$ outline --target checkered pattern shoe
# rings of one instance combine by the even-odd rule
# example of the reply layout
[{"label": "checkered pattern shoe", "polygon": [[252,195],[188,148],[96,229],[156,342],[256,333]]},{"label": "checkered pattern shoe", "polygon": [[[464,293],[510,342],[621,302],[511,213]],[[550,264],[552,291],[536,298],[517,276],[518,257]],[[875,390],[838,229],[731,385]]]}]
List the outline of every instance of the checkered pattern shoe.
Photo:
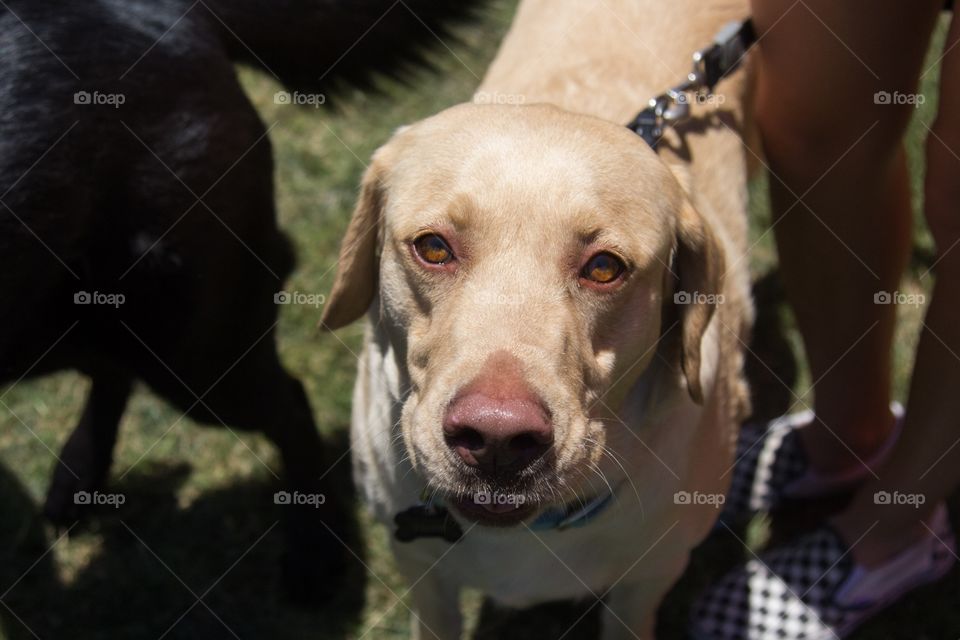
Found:
[{"label": "checkered pattern shoe", "polygon": [[811,410],[781,417],[769,423],[752,423],[743,426],[738,437],[733,475],[721,519],[725,522],[733,522],[762,511],[770,511],[786,498],[814,497],[842,491],[853,487],[869,474],[869,468],[879,465],[888,455],[899,435],[903,414],[903,407],[895,402],[890,408],[896,418],[896,427],[883,447],[862,466],[843,474],[824,476],[810,470],[800,437],[801,429],[813,423],[815,417]]},{"label": "checkered pattern shoe", "polygon": [[954,563],[956,545],[945,507],[940,504],[930,522],[931,533],[881,566],[870,569],[855,564],[848,548],[832,529],[823,527],[797,540],[794,544],[777,549],[751,561],[727,575],[704,593],[694,606],[691,617],[691,635],[697,640],[822,640],[844,637],[859,625],[912,589],[937,580],[948,572]]}]

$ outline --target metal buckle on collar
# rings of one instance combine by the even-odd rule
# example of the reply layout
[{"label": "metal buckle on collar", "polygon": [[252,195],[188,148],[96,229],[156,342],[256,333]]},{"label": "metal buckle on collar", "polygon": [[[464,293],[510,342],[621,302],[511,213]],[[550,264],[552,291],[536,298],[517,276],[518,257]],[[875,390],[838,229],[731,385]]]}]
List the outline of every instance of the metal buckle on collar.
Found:
[{"label": "metal buckle on collar", "polygon": [[666,127],[689,118],[689,100],[686,95],[686,85],[680,85],[650,100],[647,107],[642,111],[626,126],[643,138],[652,148],[656,147],[663,134]]}]

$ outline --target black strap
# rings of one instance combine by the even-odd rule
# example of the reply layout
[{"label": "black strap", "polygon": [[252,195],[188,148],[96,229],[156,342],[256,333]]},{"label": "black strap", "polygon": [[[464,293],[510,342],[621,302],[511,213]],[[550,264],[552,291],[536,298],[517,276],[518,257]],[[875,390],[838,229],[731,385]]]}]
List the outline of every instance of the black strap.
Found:
[{"label": "black strap", "polygon": [[646,108],[638,114],[627,126],[655,149],[664,132],[665,127],[689,117],[690,92],[701,96],[711,92],[720,81],[739,67],[749,49],[757,40],[752,21],[748,18],[742,22],[732,22],[722,28],[711,45],[693,54],[693,69],[684,82],[651,100]]},{"label": "black strap", "polygon": [[711,92],[719,81],[737,69],[740,65],[750,47],[756,42],[756,35],[752,20],[748,18],[741,23],[735,31],[731,28],[729,33],[726,28],[718,34],[713,45],[694,55],[695,63],[701,63],[703,71],[702,84]]}]

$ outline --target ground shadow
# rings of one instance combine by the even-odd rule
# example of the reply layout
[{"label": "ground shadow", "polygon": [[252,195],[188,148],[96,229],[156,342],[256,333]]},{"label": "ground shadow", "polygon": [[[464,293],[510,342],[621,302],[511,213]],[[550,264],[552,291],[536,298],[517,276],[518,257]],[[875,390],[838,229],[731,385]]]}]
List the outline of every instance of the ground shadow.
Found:
[{"label": "ground shadow", "polygon": [[48,551],[51,542],[40,519],[38,510],[25,488],[11,471],[0,464],[0,503],[4,512],[0,521],[0,608],[0,630],[5,639],[18,640],[35,637],[27,625],[19,620],[21,616],[30,617],[26,611],[46,611],[49,617],[57,617],[59,613],[56,608],[62,588],[51,556]]},{"label": "ground shadow", "polygon": [[785,325],[785,301],[783,287],[777,270],[771,270],[756,280],[751,288],[755,311],[755,321],[744,365],[746,377],[750,383],[752,411],[749,421],[768,421],[787,412],[793,401],[793,390],[796,385],[798,374],[797,358],[787,337],[787,329]]},{"label": "ground shadow", "polygon": [[[183,508],[178,502],[178,490],[191,471],[188,465],[145,465],[108,490],[124,494],[126,501],[120,508],[99,507],[57,544],[90,545],[90,555],[77,567],[55,567],[55,552],[43,555],[58,537],[39,521],[38,510],[9,471],[0,468],[0,494],[5,512],[0,524],[0,589],[9,591],[1,598],[0,621],[5,638],[137,639],[302,638],[343,639],[356,625],[362,610],[365,579],[363,546],[358,539],[356,522],[340,523],[341,536],[360,558],[351,558],[346,575],[330,577],[341,582],[333,599],[312,607],[294,607],[281,599],[280,564],[283,542],[281,508],[273,503],[273,494],[278,488],[273,480],[245,479],[202,494]],[[332,486],[350,496],[349,466],[344,464]]]},{"label": "ground shadow", "polygon": [[591,640],[600,636],[600,603],[562,601],[549,603],[523,610],[504,609],[493,604],[490,600],[486,600],[482,607],[477,628],[473,636],[474,640],[527,640],[537,638],[545,638],[571,640]]}]

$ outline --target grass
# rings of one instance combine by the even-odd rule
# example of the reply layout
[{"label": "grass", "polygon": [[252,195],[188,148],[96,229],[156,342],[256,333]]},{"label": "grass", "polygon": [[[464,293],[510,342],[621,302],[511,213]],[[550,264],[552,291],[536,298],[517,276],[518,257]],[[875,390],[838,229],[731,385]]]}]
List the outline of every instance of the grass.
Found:
[{"label": "grass", "polygon": [[[122,509],[99,509],[95,517],[61,537],[37,517],[58,451],[78,419],[88,384],[82,376],[67,371],[0,391],[9,411],[0,412],[0,574],[0,638],[159,638],[230,638],[234,631],[240,638],[407,638],[408,612],[396,600],[405,588],[387,551],[387,533],[357,509],[363,538],[354,545],[370,571],[358,570],[334,601],[309,612],[284,605],[278,598],[279,514],[268,506],[276,482],[263,463],[277,468],[276,454],[261,435],[235,435],[182,420],[180,415],[144,388],[138,389],[123,420],[111,487],[128,497]],[[300,264],[286,289],[307,293],[328,292],[337,247],[351,209],[365,161],[396,127],[470,98],[513,14],[513,0],[497,2],[480,23],[461,30],[462,41],[437,55],[437,72],[417,74],[409,87],[386,82],[382,96],[346,91],[337,111],[302,109],[272,103],[278,86],[260,74],[241,70],[242,80],[271,130],[277,164],[278,203],[282,224],[297,245]],[[283,307],[279,335],[284,362],[306,385],[318,421],[336,454],[344,449],[352,381],[361,337],[359,327],[320,337],[314,329],[320,312],[310,306]],[[956,637],[960,622],[955,603],[960,580],[955,571],[945,582],[914,593],[856,636],[864,640],[896,637],[929,638]],[[483,638],[526,637],[533,631],[555,638],[581,613],[583,605],[557,604],[512,616],[483,607],[477,593],[465,596],[471,626]],[[721,536],[702,547],[691,570],[663,607],[663,637],[679,637],[691,593],[746,553],[732,538]],[[777,266],[759,178],[753,186],[753,273],[759,277]],[[896,347],[896,394],[904,399],[920,318],[919,309],[905,308]],[[930,281],[918,279],[931,244],[928,233],[917,223],[917,256],[901,291],[929,291]],[[915,122],[908,139],[918,208],[921,196],[923,127]],[[922,88],[928,99],[916,119],[930,123],[936,91],[931,75]],[[592,637],[596,630],[596,616],[588,616],[568,638]],[[784,321],[795,354],[800,347],[787,312],[776,306],[772,314]],[[350,466],[345,459],[336,469],[345,487]],[[810,380],[801,367],[795,391],[806,389]]]}]

